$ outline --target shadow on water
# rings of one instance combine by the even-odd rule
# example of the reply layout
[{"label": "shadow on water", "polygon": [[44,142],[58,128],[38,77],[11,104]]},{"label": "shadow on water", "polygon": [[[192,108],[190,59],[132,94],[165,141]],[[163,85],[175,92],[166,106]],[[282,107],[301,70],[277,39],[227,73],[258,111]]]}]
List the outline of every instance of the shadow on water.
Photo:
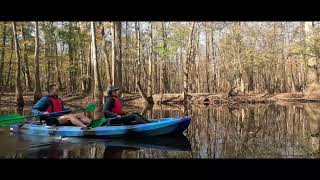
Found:
[{"label": "shadow on water", "polygon": [[[182,139],[169,137],[161,139],[157,138],[132,140],[128,139],[108,140],[104,139],[64,138],[63,139],[48,137],[47,138],[34,136],[21,136],[4,131],[0,131],[0,136],[1,148],[0,153],[1,157],[10,158],[319,158],[320,150],[319,127],[320,129],[320,104],[313,103],[291,106],[282,106],[273,104],[265,105],[234,107],[222,106],[218,107],[192,108],[184,106],[160,107],[155,107],[151,106],[143,108],[135,108],[131,111],[139,112],[150,119],[169,117],[177,117],[188,116],[192,117],[192,122]],[[87,116],[98,118],[103,116],[102,109],[98,109]],[[23,111],[24,114],[32,113],[28,111]],[[0,112],[2,115],[9,112]]]}]

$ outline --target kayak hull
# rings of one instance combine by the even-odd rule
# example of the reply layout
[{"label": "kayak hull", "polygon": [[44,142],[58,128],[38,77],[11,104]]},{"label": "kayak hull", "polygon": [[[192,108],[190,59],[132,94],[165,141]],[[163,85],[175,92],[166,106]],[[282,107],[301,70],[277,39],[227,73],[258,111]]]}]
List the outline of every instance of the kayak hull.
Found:
[{"label": "kayak hull", "polygon": [[188,127],[192,119],[188,117],[184,117],[182,118],[165,118],[153,120],[151,123],[143,124],[132,125],[122,126],[102,126],[86,130],[82,130],[80,127],[72,126],[51,126],[31,124],[17,125],[10,126],[10,131],[17,133],[36,135],[43,136],[50,136],[73,137],[81,137],[85,136],[104,137],[110,137],[114,138],[118,137],[147,136],[157,136],[169,134],[180,134],[184,132]]}]

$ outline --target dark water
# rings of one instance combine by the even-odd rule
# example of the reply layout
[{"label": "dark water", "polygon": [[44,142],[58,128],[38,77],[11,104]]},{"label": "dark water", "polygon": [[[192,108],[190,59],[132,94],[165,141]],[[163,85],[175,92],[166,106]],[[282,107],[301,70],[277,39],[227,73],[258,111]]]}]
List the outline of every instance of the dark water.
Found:
[{"label": "dark water", "polygon": [[[179,110],[160,110],[144,111],[149,118],[174,117],[188,115],[192,117],[192,121],[185,135],[180,137],[171,137],[131,140],[126,140],[74,138],[44,137],[36,136],[11,134],[7,128],[0,128],[0,157],[3,158],[320,158],[320,140],[318,134],[319,132],[320,104],[302,104],[295,106],[263,105],[248,107],[239,107],[235,108],[227,107],[190,109],[182,108]],[[19,113],[29,114],[31,110],[27,108]],[[5,114],[19,110],[11,110],[6,111],[2,110],[0,113]],[[143,111],[140,109],[133,109],[133,111]]]}]

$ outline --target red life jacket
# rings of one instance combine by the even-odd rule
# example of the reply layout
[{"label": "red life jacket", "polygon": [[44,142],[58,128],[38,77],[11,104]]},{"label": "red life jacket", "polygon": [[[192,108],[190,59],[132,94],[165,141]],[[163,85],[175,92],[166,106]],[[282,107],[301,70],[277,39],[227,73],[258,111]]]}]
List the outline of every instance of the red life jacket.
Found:
[{"label": "red life jacket", "polygon": [[46,111],[50,113],[53,112],[59,112],[63,111],[63,105],[61,99],[52,97],[48,97],[50,102],[50,104],[47,109]]},{"label": "red life jacket", "polygon": [[118,114],[119,115],[123,114],[123,112],[120,100],[116,97],[114,95],[113,99],[115,100],[114,105],[114,107],[112,109],[112,113]]}]

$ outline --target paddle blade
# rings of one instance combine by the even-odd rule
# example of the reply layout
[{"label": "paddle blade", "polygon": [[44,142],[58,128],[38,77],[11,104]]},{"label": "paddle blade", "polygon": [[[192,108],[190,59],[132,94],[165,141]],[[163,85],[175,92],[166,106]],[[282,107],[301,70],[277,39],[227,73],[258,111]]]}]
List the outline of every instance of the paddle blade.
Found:
[{"label": "paddle blade", "polygon": [[104,118],[100,118],[100,119],[93,120],[90,124],[89,127],[93,128],[101,126],[109,119]]},{"label": "paddle blade", "polygon": [[1,115],[0,118],[0,122],[5,121],[16,119],[24,118],[26,116],[22,116],[18,114],[10,114],[6,115]]},{"label": "paddle blade", "polygon": [[91,104],[86,107],[86,111],[91,112],[95,110],[96,109],[96,105],[92,104]]}]

